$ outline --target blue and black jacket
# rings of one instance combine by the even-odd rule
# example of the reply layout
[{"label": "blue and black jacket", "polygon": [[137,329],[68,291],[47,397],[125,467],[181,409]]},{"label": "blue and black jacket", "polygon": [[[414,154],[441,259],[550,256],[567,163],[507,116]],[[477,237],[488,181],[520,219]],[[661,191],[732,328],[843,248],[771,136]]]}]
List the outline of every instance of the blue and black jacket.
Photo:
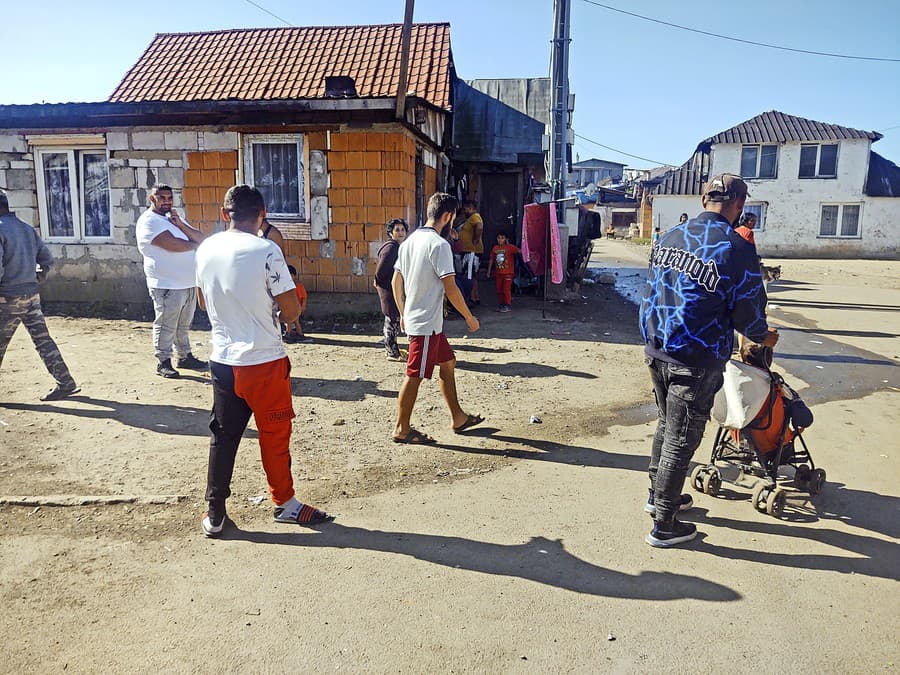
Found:
[{"label": "blue and black jacket", "polygon": [[765,310],[767,300],[755,248],[737,234],[725,218],[717,213],[703,212],[697,217],[667,231],[653,247],[651,255],[649,284],[641,304],[640,320],[646,355],[670,362],[700,368],[722,367],[733,351],[733,334],[735,330],[755,341],[763,341],[768,331]]}]

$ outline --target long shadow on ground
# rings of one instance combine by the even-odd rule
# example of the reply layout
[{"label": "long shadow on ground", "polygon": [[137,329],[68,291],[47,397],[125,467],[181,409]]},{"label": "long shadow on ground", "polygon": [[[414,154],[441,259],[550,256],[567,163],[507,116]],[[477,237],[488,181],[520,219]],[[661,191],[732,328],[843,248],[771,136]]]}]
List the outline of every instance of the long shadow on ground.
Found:
[{"label": "long shadow on ground", "polygon": [[599,468],[612,468],[646,472],[649,459],[647,454],[636,455],[608,452],[593,448],[541,440],[498,434],[499,429],[488,427],[479,427],[466,432],[465,436],[483,438],[498,442],[524,446],[532,449],[512,448],[486,448],[438,442],[435,447],[463,453],[552,462],[571,465],[581,465]]},{"label": "long shadow on ground", "polygon": [[581,559],[566,551],[562,540],[533,537],[525,544],[505,545],[450,536],[372,530],[333,523],[323,526],[315,533],[274,533],[241,530],[229,525],[223,534],[224,539],[245,541],[262,544],[376,551],[401,555],[452,568],[460,568],[475,572],[519,578],[558,588],[591,595],[629,599],[663,601],[689,598],[715,602],[736,601],[742,596],[725,586],[697,577],[672,573],[644,571],[634,575],[599,566]]}]

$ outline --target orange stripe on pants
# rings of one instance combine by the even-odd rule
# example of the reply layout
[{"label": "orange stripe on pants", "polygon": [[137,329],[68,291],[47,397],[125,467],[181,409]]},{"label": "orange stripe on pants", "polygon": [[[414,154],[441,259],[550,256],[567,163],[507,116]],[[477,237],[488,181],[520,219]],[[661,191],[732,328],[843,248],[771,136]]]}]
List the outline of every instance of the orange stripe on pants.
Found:
[{"label": "orange stripe on pants", "polygon": [[289,447],[293,416],[289,358],[251,366],[233,366],[234,378],[234,393],[246,401],[253,413],[259,434],[259,442],[262,462],[273,501],[277,504],[282,504],[290,499],[294,494]]}]

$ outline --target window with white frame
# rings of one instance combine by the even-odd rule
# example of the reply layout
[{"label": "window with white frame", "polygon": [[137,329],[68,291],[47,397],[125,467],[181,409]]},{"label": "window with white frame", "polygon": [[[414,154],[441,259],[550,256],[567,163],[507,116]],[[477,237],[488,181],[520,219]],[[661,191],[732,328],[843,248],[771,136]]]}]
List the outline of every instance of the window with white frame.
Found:
[{"label": "window with white frame", "polygon": [[756,216],[756,221],[754,231],[765,231],[766,202],[747,202],[744,207],[744,213],[751,213]]},{"label": "window with white frame", "polygon": [[35,160],[42,236],[49,241],[67,242],[109,240],[111,236],[108,159],[105,148],[74,148],[49,147],[35,149]]},{"label": "window with white frame", "polygon": [[244,163],[245,181],[259,189],[264,198],[268,214],[275,217],[306,220],[305,152],[303,136],[298,134],[275,134],[257,135],[244,136]]},{"label": "window with white frame", "polygon": [[778,145],[746,145],[742,146],[741,163],[741,176],[745,178],[775,178],[777,174],[777,163]]},{"label": "window with white frame", "polygon": [[801,144],[801,150],[799,168],[799,178],[836,178],[837,172],[838,144]]},{"label": "window with white frame", "polygon": [[860,228],[861,204],[823,204],[821,210],[819,237],[856,238],[861,236]]}]

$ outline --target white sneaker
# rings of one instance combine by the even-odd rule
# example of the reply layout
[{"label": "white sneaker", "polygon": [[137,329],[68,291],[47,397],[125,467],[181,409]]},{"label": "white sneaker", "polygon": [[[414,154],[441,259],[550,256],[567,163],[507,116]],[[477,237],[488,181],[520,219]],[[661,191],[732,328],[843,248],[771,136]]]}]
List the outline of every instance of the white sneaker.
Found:
[{"label": "white sneaker", "polygon": [[201,521],[201,527],[204,533],[208,537],[216,537],[220,535],[224,528],[226,518],[224,514],[216,525],[210,518],[208,513],[205,513]]}]

